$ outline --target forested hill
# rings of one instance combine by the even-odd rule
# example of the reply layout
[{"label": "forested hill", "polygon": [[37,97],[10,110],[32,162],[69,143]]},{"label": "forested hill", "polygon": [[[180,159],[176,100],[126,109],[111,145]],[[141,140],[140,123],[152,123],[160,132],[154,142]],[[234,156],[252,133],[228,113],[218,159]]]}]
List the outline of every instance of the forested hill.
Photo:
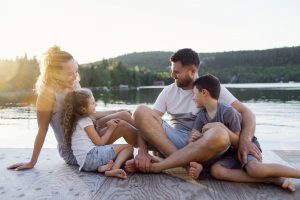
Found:
[{"label": "forested hill", "polygon": [[[253,66],[251,67],[260,66],[277,66],[296,65],[300,64],[300,46],[295,47],[291,47],[262,50],[240,51],[221,52],[213,53],[199,53],[200,58],[203,62],[204,66],[209,66],[215,68],[227,68],[239,66],[244,67]],[[120,61],[130,67],[137,66],[144,66],[148,68],[163,68],[170,65],[169,59],[172,53],[173,52],[156,51],[152,52],[133,53],[120,56],[110,59],[111,60]]]}]

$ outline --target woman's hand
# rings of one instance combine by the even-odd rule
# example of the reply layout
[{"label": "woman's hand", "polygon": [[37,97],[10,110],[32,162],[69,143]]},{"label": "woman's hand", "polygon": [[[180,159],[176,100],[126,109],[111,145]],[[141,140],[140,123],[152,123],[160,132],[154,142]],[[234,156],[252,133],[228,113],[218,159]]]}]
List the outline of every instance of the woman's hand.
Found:
[{"label": "woman's hand", "polygon": [[34,166],[35,165],[30,162],[26,163],[17,163],[12,165],[6,168],[9,169],[17,171],[22,170],[32,169]]}]

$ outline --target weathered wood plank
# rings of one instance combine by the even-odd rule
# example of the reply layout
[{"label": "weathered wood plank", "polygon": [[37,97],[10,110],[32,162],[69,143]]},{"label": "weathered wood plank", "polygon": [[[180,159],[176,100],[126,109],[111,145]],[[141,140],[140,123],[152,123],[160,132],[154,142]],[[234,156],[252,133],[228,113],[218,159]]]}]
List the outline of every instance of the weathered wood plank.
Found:
[{"label": "weathered wood plank", "polygon": [[[184,174],[179,175],[172,172],[176,177],[169,174],[130,174],[126,180],[122,180],[115,178],[109,178],[97,173],[79,173],[77,167],[67,166],[58,156],[56,149],[44,149],[41,154],[39,162],[33,170],[16,172],[5,169],[8,165],[19,161],[23,161],[31,155],[32,149],[0,149],[0,166],[1,170],[0,183],[0,199],[101,199],[203,199],[207,200],[214,199],[234,200],[245,199],[265,199],[263,200],[274,199],[300,199],[300,192],[291,193],[283,190],[276,186],[268,184],[256,184],[234,183],[222,181],[217,181],[211,178],[207,177],[202,180],[197,184],[184,176]],[[296,152],[292,151],[274,151],[276,155],[272,152],[264,152],[268,157],[267,161],[271,160],[280,163],[286,163],[290,164],[300,158],[300,151]],[[300,180],[293,180],[298,190],[300,190]],[[299,169],[300,165],[291,164]]]}]

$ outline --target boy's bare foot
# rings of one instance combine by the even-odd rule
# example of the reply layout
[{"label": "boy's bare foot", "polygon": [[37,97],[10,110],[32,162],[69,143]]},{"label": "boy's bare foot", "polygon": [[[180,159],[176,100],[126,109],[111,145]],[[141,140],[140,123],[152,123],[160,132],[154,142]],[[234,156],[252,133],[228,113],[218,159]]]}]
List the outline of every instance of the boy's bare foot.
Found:
[{"label": "boy's bare foot", "polygon": [[101,173],[112,169],[114,162],[115,161],[111,160],[105,165],[99,166],[98,168],[98,172],[100,172]]},{"label": "boy's bare foot", "polygon": [[121,179],[126,179],[127,177],[127,176],[126,172],[122,169],[112,169],[114,170],[106,171],[105,172],[105,176],[114,177],[123,178]]},{"label": "boy's bare foot", "polygon": [[135,165],[134,159],[130,159],[132,160],[129,160],[125,162],[125,166],[124,166],[126,171],[132,173],[139,171],[138,170]]},{"label": "boy's bare foot", "polygon": [[287,189],[291,192],[295,192],[296,190],[296,189],[295,185],[291,182],[290,178],[280,177],[279,178],[275,178],[272,182],[277,185],[282,187],[283,189]]},{"label": "boy's bare foot", "polygon": [[190,162],[190,165],[188,171],[189,175],[194,179],[197,179],[202,171],[203,169],[202,165],[200,163],[194,162]]}]

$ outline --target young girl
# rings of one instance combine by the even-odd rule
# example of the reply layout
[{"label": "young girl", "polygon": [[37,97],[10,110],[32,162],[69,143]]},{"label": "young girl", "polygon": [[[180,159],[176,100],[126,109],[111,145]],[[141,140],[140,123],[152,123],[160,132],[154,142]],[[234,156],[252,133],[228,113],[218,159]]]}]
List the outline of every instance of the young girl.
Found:
[{"label": "young girl", "polygon": [[91,117],[95,112],[95,100],[90,90],[86,89],[80,89],[67,93],[62,106],[62,118],[61,120],[64,131],[64,143],[72,148],[75,157],[79,166],[79,170],[105,172],[105,176],[113,176],[121,178],[127,178],[126,172],[122,169],[120,169],[121,165],[129,158],[133,156],[133,147],[128,144],[117,144],[107,145],[109,140],[110,139],[120,120],[116,119],[112,119],[106,123],[107,127],[107,131],[103,136],[99,136],[95,129]]}]

